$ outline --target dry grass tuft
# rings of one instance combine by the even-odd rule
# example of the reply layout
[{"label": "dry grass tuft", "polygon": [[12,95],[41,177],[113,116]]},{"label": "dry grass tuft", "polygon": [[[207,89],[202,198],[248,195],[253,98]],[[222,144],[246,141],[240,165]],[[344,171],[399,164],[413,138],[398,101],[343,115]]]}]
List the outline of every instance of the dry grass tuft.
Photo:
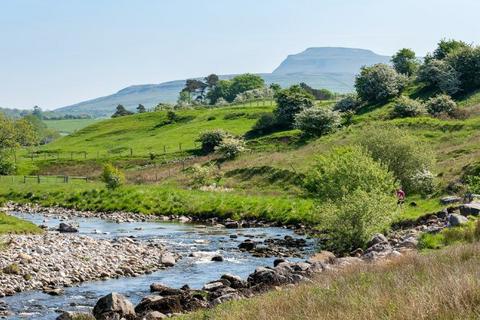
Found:
[{"label": "dry grass tuft", "polygon": [[208,310],[185,316],[185,319],[220,319],[224,320],[283,319],[364,319],[480,319],[480,243],[451,247],[428,255],[414,254],[402,257],[388,263],[356,266],[337,272],[331,272],[320,274],[313,284],[306,284],[298,287],[277,292],[273,292],[251,299],[224,304],[213,310]]}]

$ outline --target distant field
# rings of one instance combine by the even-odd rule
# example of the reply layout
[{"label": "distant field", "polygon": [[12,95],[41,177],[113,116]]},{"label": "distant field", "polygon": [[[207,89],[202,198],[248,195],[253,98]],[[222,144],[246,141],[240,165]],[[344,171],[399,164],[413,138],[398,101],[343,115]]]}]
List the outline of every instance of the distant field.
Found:
[{"label": "distant field", "polygon": [[47,127],[58,131],[63,135],[67,135],[88,126],[100,120],[98,119],[69,119],[67,120],[44,120]]}]

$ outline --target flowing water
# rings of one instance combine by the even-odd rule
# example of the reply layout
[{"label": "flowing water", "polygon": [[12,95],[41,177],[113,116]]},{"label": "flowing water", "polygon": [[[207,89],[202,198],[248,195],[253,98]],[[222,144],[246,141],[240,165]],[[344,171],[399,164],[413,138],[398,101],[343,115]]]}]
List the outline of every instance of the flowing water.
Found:
[{"label": "flowing water", "polygon": [[[187,224],[168,222],[150,222],[116,223],[94,218],[72,218],[71,221],[78,223],[80,234],[101,238],[134,237],[140,240],[155,239],[162,242],[173,252],[180,253],[183,257],[175,266],[146,275],[136,277],[87,282],[65,289],[65,293],[60,296],[51,296],[38,291],[23,292],[11,297],[7,297],[0,300],[6,302],[9,310],[16,314],[8,319],[55,319],[59,314],[60,310],[83,311],[90,310],[95,304],[99,297],[112,292],[117,292],[126,296],[135,304],[139,302],[141,298],[148,294],[150,283],[159,282],[172,287],[180,287],[186,283],[193,288],[201,288],[204,283],[217,279],[224,273],[231,273],[244,277],[253,272],[256,267],[271,265],[275,257],[265,258],[253,257],[250,253],[238,251],[238,244],[248,238],[252,238],[256,241],[261,241],[267,238],[282,238],[287,235],[295,236],[291,230],[280,228],[254,228],[228,229],[196,224]],[[39,214],[28,214],[16,213],[15,215],[38,224],[44,224],[50,227],[57,227],[61,220],[50,217],[46,218]],[[211,262],[211,256],[219,254],[224,257],[224,262]],[[306,254],[313,252],[314,248],[314,242],[309,240]],[[197,252],[196,257],[187,257],[192,252]],[[238,235],[237,239],[231,239],[229,235]]]}]

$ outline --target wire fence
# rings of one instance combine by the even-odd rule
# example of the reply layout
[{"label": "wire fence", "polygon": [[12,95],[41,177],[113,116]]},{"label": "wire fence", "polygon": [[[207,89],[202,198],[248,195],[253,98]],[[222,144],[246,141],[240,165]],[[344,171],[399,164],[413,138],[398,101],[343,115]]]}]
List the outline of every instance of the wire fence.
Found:
[{"label": "wire fence", "polygon": [[55,183],[62,183],[66,184],[73,183],[87,183],[90,181],[88,177],[82,176],[55,175],[25,175],[21,176],[13,175],[0,175],[0,183],[6,183],[19,184],[17,183],[29,184],[36,183],[34,184]]}]

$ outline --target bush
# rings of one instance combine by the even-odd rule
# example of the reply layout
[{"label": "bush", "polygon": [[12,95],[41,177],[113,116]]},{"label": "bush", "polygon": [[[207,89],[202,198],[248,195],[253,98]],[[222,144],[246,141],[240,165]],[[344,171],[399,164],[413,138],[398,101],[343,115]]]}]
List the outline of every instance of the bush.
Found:
[{"label": "bush", "polygon": [[417,78],[417,81],[424,83],[428,88],[436,89],[448,94],[453,94],[457,93],[460,89],[460,84],[459,75],[455,69],[449,64],[445,61],[441,60],[430,60],[422,65],[419,70]]},{"label": "bush", "polygon": [[336,111],[344,112],[351,111],[355,111],[361,107],[361,102],[358,97],[359,96],[355,93],[351,94],[349,94],[340,100],[335,104],[333,109]]},{"label": "bush", "polygon": [[443,114],[446,115],[452,116],[457,108],[455,101],[449,96],[444,94],[441,94],[436,96],[429,99],[426,104],[427,109],[428,113],[434,116],[439,116]]},{"label": "bush", "polygon": [[105,183],[107,188],[110,189],[116,189],[125,183],[125,177],[123,173],[117,168],[110,164],[106,164],[103,169],[102,175],[101,176],[101,180]]},{"label": "bush", "polygon": [[221,171],[214,164],[210,164],[203,166],[199,164],[195,164],[188,170],[188,174],[191,178],[191,185],[198,188],[204,186],[212,185],[219,182],[222,177]]},{"label": "bush", "polygon": [[360,73],[355,80],[355,87],[358,95],[362,101],[374,103],[383,101],[399,95],[405,86],[407,81],[406,76],[399,74],[391,67],[385,64],[376,64],[369,67],[362,67]]},{"label": "bush", "polygon": [[392,194],[395,188],[394,177],[383,165],[377,162],[366,152],[360,146],[349,146],[335,149],[326,155],[320,156],[311,170],[306,175],[304,187],[313,195],[322,200],[338,201],[349,195],[354,191],[358,189],[362,190],[368,193]]},{"label": "bush", "polygon": [[223,158],[228,159],[232,159],[234,158],[246,150],[245,145],[245,141],[242,139],[231,137],[227,137],[222,140],[222,141],[215,149],[216,153],[220,154]]},{"label": "bush", "polygon": [[418,183],[419,174],[431,171],[435,162],[435,157],[433,152],[428,146],[421,143],[411,135],[397,128],[390,127],[384,128],[369,128],[365,129],[365,133],[358,138],[358,143],[366,149],[371,155],[373,159],[385,165],[400,183],[406,192],[414,192],[425,193],[429,191],[428,189],[421,189],[426,186]]},{"label": "bush", "polygon": [[16,172],[16,168],[15,163],[14,163],[8,159],[8,157],[0,152],[0,175],[10,175],[15,173]]},{"label": "bush", "polygon": [[252,128],[253,131],[260,134],[265,134],[276,131],[277,130],[281,128],[281,126],[278,122],[274,114],[270,113],[264,113],[266,114],[262,114]]},{"label": "bush", "polygon": [[392,58],[393,67],[398,73],[403,74],[410,76],[414,74],[417,70],[419,65],[418,59],[416,57],[415,52],[410,49],[404,48],[396,53]]},{"label": "bush", "polygon": [[426,109],[422,102],[408,98],[408,97],[403,96],[395,101],[394,107],[391,113],[391,118],[398,118],[413,117],[420,116],[426,114]]},{"label": "bush", "polygon": [[228,101],[227,101],[222,97],[221,97],[216,101],[215,106],[227,106],[229,104]]},{"label": "bush", "polygon": [[308,136],[319,136],[327,134],[334,131],[340,126],[341,122],[341,117],[339,113],[328,108],[310,108],[302,111],[295,116],[295,127],[303,132]]},{"label": "bush", "polygon": [[295,115],[301,111],[307,109],[313,107],[313,96],[304,90],[298,85],[295,85],[287,89],[284,89],[277,93],[276,96],[277,107],[274,112],[274,113],[279,124],[290,128],[293,126]]},{"label": "bush", "polygon": [[435,191],[435,186],[436,188],[434,175],[428,170],[419,170],[413,175],[411,179],[411,183],[414,187],[414,189],[413,190],[419,193],[424,196],[431,194]]},{"label": "bush", "polygon": [[446,60],[458,74],[458,78],[460,83],[461,90],[468,92],[480,88],[480,47],[473,48],[469,46],[467,46],[450,54],[446,59]]},{"label": "bush", "polygon": [[374,234],[383,232],[388,229],[395,217],[397,212],[396,200],[394,196],[382,193],[369,192],[359,189],[355,189],[349,194],[344,196],[339,202],[335,203],[330,202],[320,206],[319,211],[325,218],[325,226],[329,236],[326,245],[326,249],[339,253],[349,253],[358,248],[365,248],[368,241],[372,238]]},{"label": "bush", "polygon": [[214,151],[216,147],[220,145],[224,138],[228,137],[231,135],[230,134],[223,130],[219,129],[215,129],[213,130],[206,131],[202,133],[201,133],[197,141],[201,143],[201,147],[203,152],[208,153],[210,153]]}]

